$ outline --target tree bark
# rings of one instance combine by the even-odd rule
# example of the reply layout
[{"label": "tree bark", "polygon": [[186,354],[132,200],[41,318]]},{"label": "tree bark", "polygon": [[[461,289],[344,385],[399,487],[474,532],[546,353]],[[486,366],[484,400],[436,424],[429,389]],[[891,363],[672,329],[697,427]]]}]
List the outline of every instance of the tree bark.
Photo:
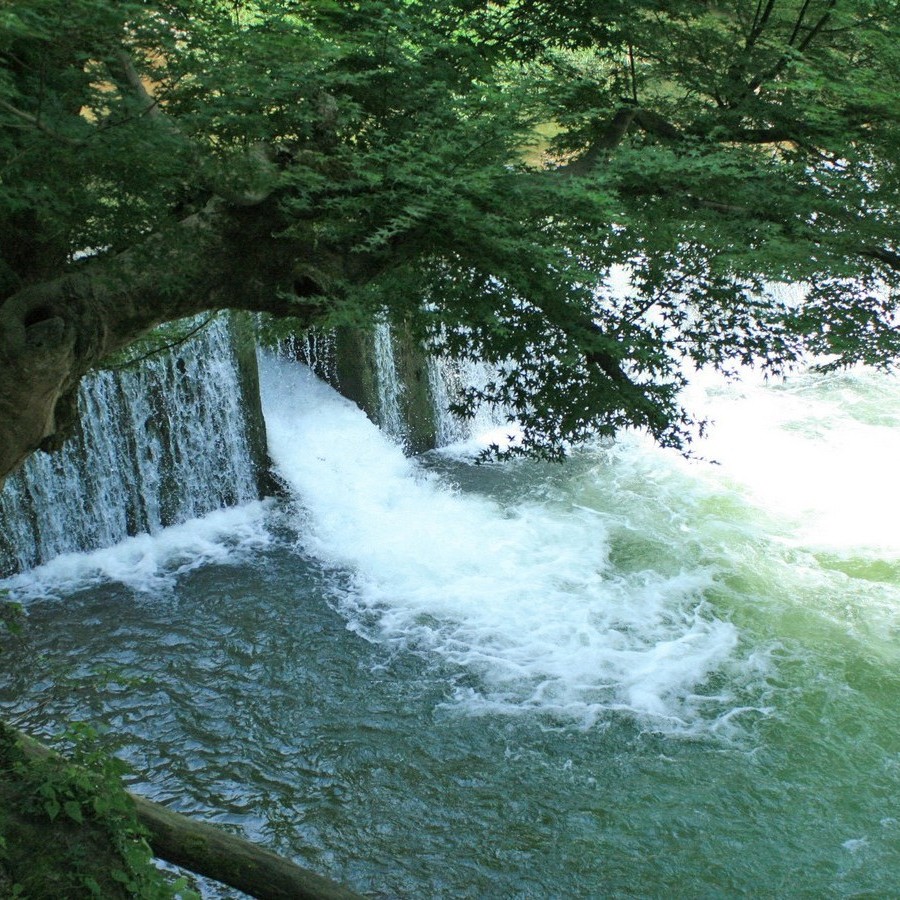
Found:
[{"label": "tree bark", "polygon": [[238,889],[260,900],[357,900],[361,896],[346,888],[242,838],[189,818],[143,798],[133,795],[138,822],[150,832],[149,844],[156,856],[190,871]]},{"label": "tree bark", "polygon": [[216,199],[205,209],[142,244],[105,261],[85,264],[83,268],[51,281],[25,287],[0,305],[0,483],[36,449],[56,450],[66,438],[76,418],[76,393],[81,377],[105,357],[130,344],[161,323],[207,311],[230,308],[295,316],[312,325],[322,311],[315,298],[323,293],[321,268],[337,264],[297,243],[272,237],[278,230],[277,202],[270,198],[251,207],[232,207]]}]

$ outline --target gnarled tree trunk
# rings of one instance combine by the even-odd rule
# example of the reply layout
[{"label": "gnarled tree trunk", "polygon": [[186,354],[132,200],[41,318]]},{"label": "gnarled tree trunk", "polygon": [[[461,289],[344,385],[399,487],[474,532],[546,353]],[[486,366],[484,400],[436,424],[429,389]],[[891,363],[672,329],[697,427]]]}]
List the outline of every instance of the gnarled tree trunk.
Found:
[{"label": "gnarled tree trunk", "polygon": [[83,268],[54,280],[26,287],[0,304],[0,482],[36,449],[56,450],[68,435],[76,418],[76,392],[81,378],[103,358],[123,348],[159,324],[206,311],[229,308],[295,316],[312,325],[321,309],[312,299],[323,293],[316,278],[309,274],[324,265],[299,244],[272,238],[278,227],[277,202],[268,199],[252,206],[230,207],[218,199],[174,227],[113,258],[84,264]]}]

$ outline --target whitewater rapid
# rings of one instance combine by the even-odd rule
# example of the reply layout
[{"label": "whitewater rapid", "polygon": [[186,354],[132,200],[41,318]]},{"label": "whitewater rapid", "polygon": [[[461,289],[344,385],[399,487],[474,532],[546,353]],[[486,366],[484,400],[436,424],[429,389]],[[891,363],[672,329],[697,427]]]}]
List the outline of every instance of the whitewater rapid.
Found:
[{"label": "whitewater rapid", "polygon": [[571,490],[554,498],[537,488],[509,502],[455,489],[451,482],[409,459],[354,406],[304,370],[284,361],[267,360],[261,372],[271,454],[278,472],[297,499],[303,549],[328,566],[353,573],[341,604],[350,626],[369,637],[437,655],[475,676],[459,690],[457,700],[471,709],[514,712],[535,708],[589,724],[608,710],[623,710],[687,728],[710,703],[724,714],[728,701],[705,684],[711,674],[729,665],[739,640],[735,626],[715,615],[703,596],[715,573],[701,566],[662,572],[649,565],[629,574],[609,566],[611,517],[577,499]]},{"label": "whitewater rapid", "polygon": [[[283,539],[286,519],[298,552],[336,575],[332,600],[351,629],[363,637],[446,664],[457,708],[472,713],[540,713],[551,721],[588,727],[622,713],[664,732],[717,732],[773,712],[772,682],[785,639],[798,637],[790,623],[818,615],[826,632],[866,643],[867,650],[894,659],[900,618],[900,595],[889,575],[900,570],[900,536],[890,523],[900,503],[900,484],[889,476],[900,451],[900,393],[895,380],[879,374],[803,375],[776,386],[749,375],[736,384],[701,374],[687,396],[714,422],[693,460],[659,449],[641,435],[625,434],[613,445],[588,448],[563,468],[521,461],[496,466],[471,465],[478,441],[459,444],[420,460],[408,458],[352,404],[296,363],[264,357],[260,374],[271,455],[290,501],[246,504],[94,552],[68,554],[3,583],[16,599],[58,596],[107,581],[146,593],[176,590],[178,577],[204,565],[252,564],[254,554]],[[783,633],[759,634],[776,603]]]},{"label": "whitewater rapid", "polygon": [[243,833],[361,891],[393,896],[894,896],[897,881],[900,694],[900,542],[894,525],[900,385],[895,377],[869,372],[805,373],[771,384],[749,373],[733,384],[702,372],[684,399],[712,424],[689,460],[634,434],[578,451],[564,466],[525,461],[476,466],[477,439],[409,460],[354,407],[296,365],[263,359],[262,376],[272,454],[285,491],[278,498],[216,513],[99,551],[63,556],[0,585],[25,604],[30,622],[4,645],[3,714],[31,733],[45,736],[76,720],[107,728],[106,744],[140,773],[133,789]]}]

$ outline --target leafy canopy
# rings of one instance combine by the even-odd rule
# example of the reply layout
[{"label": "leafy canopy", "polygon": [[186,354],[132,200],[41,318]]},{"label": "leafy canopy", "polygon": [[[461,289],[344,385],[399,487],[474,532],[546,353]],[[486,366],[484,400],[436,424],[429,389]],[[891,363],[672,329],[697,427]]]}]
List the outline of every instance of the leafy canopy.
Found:
[{"label": "leafy canopy", "polygon": [[[689,366],[754,364],[778,373],[811,351],[835,366],[860,361],[889,366],[900,349],[895,325],[900,256],[897,234],[900,131],[900,4],[894,0],[616,0],[605,2],[418,0],[131,0],[13,0],[0,7],[0,298],[83,264],[76,253],[92,247],[94,267],[203,210],[265,207],[273,255],[291,260],[276,288],[323,324],[369,322],[385,311],[444,353],[494,360],[500,374],[493,385],[461,403],[507,402],[524,424],[527,448],[557,456],[568,442],[631,425],[647,429],[663,444],[682,445],[693,425],[676,398]],[[801,285],[784,299],[770,286],[777,281]]]}]

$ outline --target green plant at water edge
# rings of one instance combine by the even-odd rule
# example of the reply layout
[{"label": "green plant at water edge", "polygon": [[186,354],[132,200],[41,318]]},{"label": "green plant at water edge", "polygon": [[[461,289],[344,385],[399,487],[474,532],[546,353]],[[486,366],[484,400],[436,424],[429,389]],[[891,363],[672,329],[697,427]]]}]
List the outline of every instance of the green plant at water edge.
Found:
[{"label": "green plant at water edge", "polygon": [[187,888],[185,878],[171,884],[152,864],[152,855],[135,818],[132,802],[122,787],[123,764],[95,747],[96,732],[87,725],[73,725],[62,738],[69,758],[25,752],[14,730],[0,723],[0,869],[0,886],[12,896],[37,898],[81,897],[197,900],[197,895]]}]

